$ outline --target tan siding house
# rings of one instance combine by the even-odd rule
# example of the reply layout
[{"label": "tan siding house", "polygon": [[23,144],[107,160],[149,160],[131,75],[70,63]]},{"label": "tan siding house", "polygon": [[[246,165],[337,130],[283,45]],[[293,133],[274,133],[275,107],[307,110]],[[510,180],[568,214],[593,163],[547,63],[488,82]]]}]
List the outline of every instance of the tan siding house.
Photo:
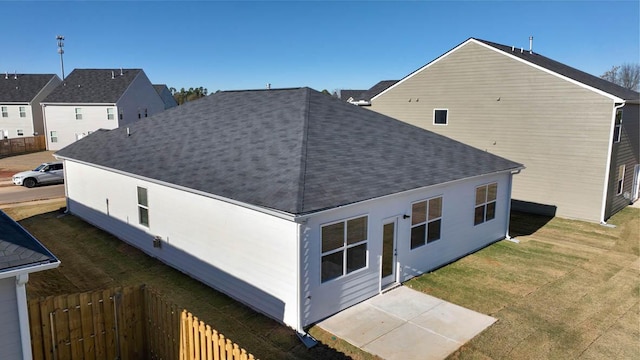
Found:
[{"label": "tan siding house", "polygon": [[[593,221],[603,222],[614,213],[630,203],[634,195],[634,176],[637,185],[638,143],[638,94],[534,53],[472,38],[414,72],[371,99],[370,109],[524,164],[526,168],[514,181],[513,196],[515,209]],[[620,141],[614,142],[615,116],[618,107],[623,109]],[[625,164],[623,191],[619,192],[618,171]]]}]

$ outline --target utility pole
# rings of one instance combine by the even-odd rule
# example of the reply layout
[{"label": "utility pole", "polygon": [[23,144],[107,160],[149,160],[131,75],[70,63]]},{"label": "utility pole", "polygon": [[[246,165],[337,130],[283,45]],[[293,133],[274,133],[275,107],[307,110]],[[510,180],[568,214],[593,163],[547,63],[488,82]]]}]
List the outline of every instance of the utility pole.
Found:
[{"label": "utility pole", "polygon": [[63,51],[64,44],[64,36],[60,35],[59,34],[56,38],[56,39],[58,42],[58,53],[60,54],[60,58],[62,75],[62,79],[63,81],[65,77],[64,68],[63,58],[64,50]]}]

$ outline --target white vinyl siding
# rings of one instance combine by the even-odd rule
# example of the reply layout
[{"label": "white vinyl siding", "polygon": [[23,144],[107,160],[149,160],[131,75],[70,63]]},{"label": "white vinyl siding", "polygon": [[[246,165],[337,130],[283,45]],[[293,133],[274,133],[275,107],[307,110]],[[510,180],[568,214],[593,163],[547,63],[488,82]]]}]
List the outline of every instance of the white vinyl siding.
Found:
[{"label": "white vinyl siding", "polygon": [[20,326],[18,314],[18,310],[16,292],[16,277],[9,277],[0,280],[0,359],[22,359],[22,351],[20,333]]}]

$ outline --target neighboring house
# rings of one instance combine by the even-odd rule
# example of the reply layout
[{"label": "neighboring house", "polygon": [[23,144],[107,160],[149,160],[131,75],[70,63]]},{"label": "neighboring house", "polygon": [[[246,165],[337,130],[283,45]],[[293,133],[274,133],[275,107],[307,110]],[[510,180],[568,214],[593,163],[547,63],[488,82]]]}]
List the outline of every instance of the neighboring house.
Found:
[{"label": "neighboring house", "polygon": [[24,137],[44,134],[44,127],[42,110],[40,103],[61,81],[57,75],[53,74],[10,74],[6,73],[0,76],[0,139]]},{"label": "neighboring house", "polygon": [[41,102],[45,118],[45,129],[47,137],[47,149],[52,150],[57,150],[101,128],[106,129],[111,129],[132,124],[140,119],[150,116],[165,109],[165,105],[142,69],[75,69]]},{"label": "neighboring house", "polygon": [[369,89],[367,90],[341,90],[341,99],[352,104],[360,106],[369,106],[372,98],[396,83],[399,80],[384,80],[379,82]]},{"label": "neighboring house", "polygon": [[483,150],[523,163],[528,168],[514,180],[514,209],[604,223],[609,217],[638,198],[639,154],[639,104],[640,94],[565,65],[531,51],[471,38],[406,77],[371,99],[370,109],[449,137]]},{"label": "neighboring house", "polygon": [[56,268],[61,262],[36,239],[17,223],[0,210],[0,346],[0,359],[31,359],[32,357],[26,290],[26,284],[31,273]]},{"label": "neighboring house", "polygon": [[512,175],[522,169],[521,165],[377,113],[365,110],[308,88],[220,92],[161,113],[122,129],[99,131],[55,153],[64,162],[68,211],[230,296],[300,331],[310,324],[375,295],[383,289],[443,265],[507,236]]},{"label": "neighboring house", "polygon": [[171,93],[171,92],[165,84],[154,84],[153,86],[156,91],[161,98],[164,104],[164,110],[174,107],[178,106],[178,105],[175,99]]}]

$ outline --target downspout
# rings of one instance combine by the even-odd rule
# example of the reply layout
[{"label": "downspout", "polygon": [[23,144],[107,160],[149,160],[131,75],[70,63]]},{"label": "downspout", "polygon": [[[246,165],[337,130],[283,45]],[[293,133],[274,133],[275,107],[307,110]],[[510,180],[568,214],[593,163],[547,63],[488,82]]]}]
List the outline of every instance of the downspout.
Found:
[{"label": "downspout", "polygon": [[20,327],[20,333],[22,353],[22,359],[31,360],[32,358],[31,342],[29,326],[29,320],[27,304],[26,288],[25,286],[29,279],[28,273],[21,273],[16,276],[16,296],[18,311],[18,315]]},{"label": "downspout", "polygon": [[511,237],[509,233],[511,211],[512,193],[513,175],[516,175],[520,173],[522,169],[518,169],[516,170],[511,172],[509,177],[508,194],[509,201],[507,203],[507,215],[505,231],[505,240],[513,241],[514,242],[518,242],[518,241]]},{"label": "downspout", "polygon": [[616,114],[618,110],[625,106],[625,102],[623,102],[619,105],[614,105],[613,111],[610,131],[609,136],[609,140],[606,165],[605,170],[604,186],[603,190],[602,199],[602,204],[600,218],[600,224],[607,225],[605,218],[606,209],[609,186],[610,169],[612,160],[613,136],[615,129],[615,120]]},{"label": "downspout", "polygon": [[46,115],[45,111],[46,105],[44,104],[40,105],[42,106],[43,124],[45,140],[45,146],[46,150],[49,150],[48,130],[47,126]]}]

